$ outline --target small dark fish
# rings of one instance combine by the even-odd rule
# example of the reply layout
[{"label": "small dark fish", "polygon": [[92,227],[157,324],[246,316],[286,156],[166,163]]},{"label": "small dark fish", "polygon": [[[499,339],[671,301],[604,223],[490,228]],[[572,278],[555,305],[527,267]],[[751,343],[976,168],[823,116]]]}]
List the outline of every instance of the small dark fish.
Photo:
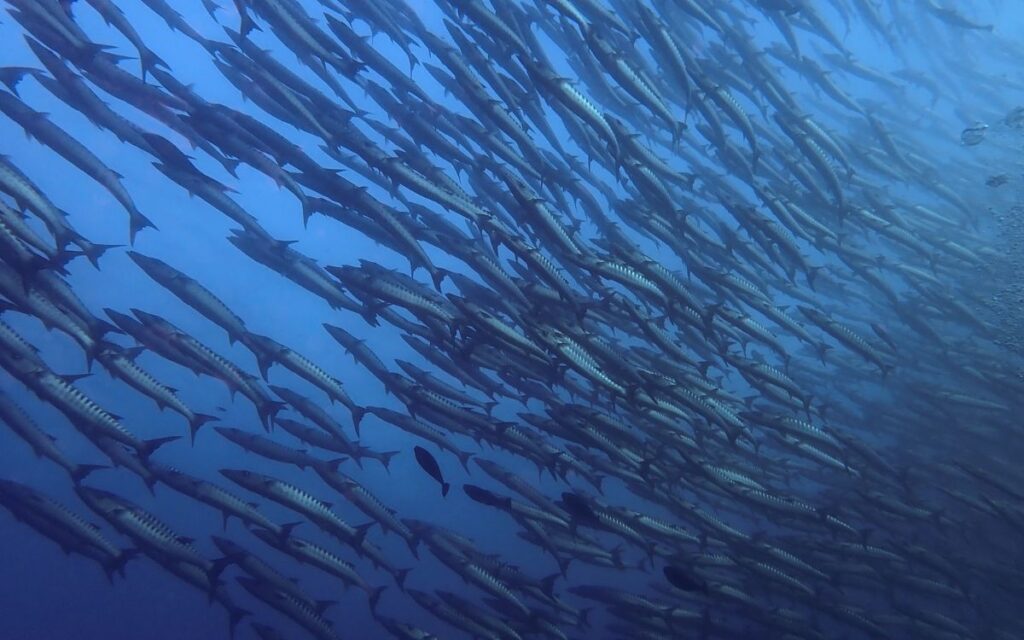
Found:
[{"label": "small dark fish", "polygon": [[563,492],[561,496],[563,505],[566,511],[570,513],[576,521],[587,524],[600,522],[598,517],[592,509],[586,499],[573,492]]},{"label": "small dark fish", "polygon": [[681,568],[672,565],[664,566],[663,573],[668,582],[678,589],[691,592],[696,591],[707,592],[708,587],[706,582],[698,578]]},{"label": "small dark fish", "polygon": [[466,495],[475,502],[507,511],[511,511],[512,507],[512,501],[510,497],[502,496],[493,492],[472,484],[464,484],[463,489]]},{"label": "small dark fish", "polygon": [[1001,186],[1005,184],[1009,181],[1009,176],[1006,174],[998,174],[989,177],[986,181],[986,185],[993,188]]},{"label": "small dark fish", "polygon": [[984,140],[988,125],[981,123],[975,123],[975,124],[964,129],[961,134],[961,142],[966,146],[974,146],[979,144]]},{"label": "small dark fish", "polygon": [[450,488],[450,484],[445,482],[439,466],[435,458],[425,449],[419,446],[415,446],[414,451],[416,459],[420,467],[440,483],[442,496],[446,496]]}]

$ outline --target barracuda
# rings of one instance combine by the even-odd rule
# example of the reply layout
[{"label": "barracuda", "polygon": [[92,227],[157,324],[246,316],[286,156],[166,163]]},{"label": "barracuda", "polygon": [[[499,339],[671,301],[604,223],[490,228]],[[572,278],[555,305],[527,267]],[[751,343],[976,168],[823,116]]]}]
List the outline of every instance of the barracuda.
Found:
[{"label": "barracuda", "polygon": [[161,445],[177,439],[176,437],[142,441],[130,432],[114,417],[62,377],[46,369],[34,368],[17,376],[38,395],[58,408],[76,427],[87,435],[108,438],[133,449],[142,457],[146,458]]},{"label": "barracuda", "polygon": [[394,511],[389,509],[375,496],[355,480],[328,466],[321,463],[314,467],[318,475],[329,485],[351,502],[361,511],[376,522],[386,531],[394,532],[406,542],[414,556],[418,557],[417,545],[418,540],[411,530],[397,518]]},{"label": "barracuda", "polygon": [[307,602],[297,599],[289,593],[276,588],[274,586],[252,578],[238,576],[237,581],[252,595],[288,617],[320,640],[336,640],[340,638],[335,633],[330,623],[321,617],[319,613]]},{"label": "barracuda", "polygon": [[246,470],[222,469],[220,473],[230,480],[250,491],[274,501],[307,517],[327,532],[357,548],[362,544],[366,531],[352,527],[338,517],[331,509],[331,505],[316,498],[296,486],[269,476]]},{"label": "barracuda", "polygon": [[190,565],[202,570],[208,576],[210,584],[216,584],[219,575],[230,562],[226,559],[212,562],[200,556],[187,540],[176,534],[165,524],[136,505],[114,494],[80,485],[76,488],[76,492],[88,506],[109,522],[117,529],[128,536],[148,554],[158,558],[165,558]]},{"label": "barracuda", "polygon": [[342,580],[346,586],[355,586],[366,591],[374,608],[378,599],[383,591],[383,587],[374,588],[369,586],[357,572],[353,564],[345,561],[327,549],[293,535],[287,535],[283,538],[266,529],[253,529],[254,534],[265,542],[294,557],[301,562],[315,567],[326,573]]},{"label": "barracuda", "polygon": [[[130,239],[133,243],[138,231],[148,227],[155,228],[154,224],[137,209],[131,197],[120,182],[121,176],[106,166],[96,155],[61,128],[49,121],[47,116],[32,109],[10,94],[0,91],[0,109],[19,124],[31,135],[50,147],[101,185],[128,211],[130,220]],[[52,215],[52,209],[48,209],[48,216]],[[24,193],[23,186],[20,192]]]},{"label": "barracuda", "polygon": [[332,401],[337,401],[349,408],[354,422],[359,423],[364,412],[362,408],[356,405],[344,389],[342,383],[308,359],[289,348],[267,337],[249,333],[242,340],[250,345],[259,360],[261,372],[265,379],[271,363],[279,363],[324,391]]},{"label": "barracuda", "polygon": [[124,576],[124,565],[137,554],[131,550],[122,550],[107,539],[100,529],[59,503],[29,487],[15,482],[5,480],[0,482],[0,502],[11,511],[15,516],[53,540],[67,553],[75,552],[98,561],[111,581],[115,573]]},{"label": "barracuda", "polygon": [[622,155],[614,131],[609,124],[604,115],[585,95],[575,88],[570,80],[558,76],[550,69],[536,65],[528,65],[527,68],[535,82],[545,87],[550,94],[573,115],[581,120],[601,137],[607,148],[614,158],[618,159]]},{"label": "barracuda", "polygon": [[64,452],[57,446],[55,437],[44,431],[6,393],[0,392],[0,419],[15,433],[30,446],[36,456],[49,459],[65,470],[71,477],[74,482],[78,483],[95,470],[104,468],[98,465],[82,464],[71,461]]},{"label": "barracuda", "polygon": [[135,363],[133,359],[125,355],[124,351],[111,344],[103,344],[97,354],[97,358],[111,374],[123,380],[128,384],[153,400],[161,410],[168,407],[187,419],[193,446],[198,429],[208,422],[216,420],[214,416],[194,412],[172,391]]},{"label": "barracuda", "polygon": [[502,640],[500,635],[464,615],[458,610],[422,591],[411,589],[407,591],[417,604],[442,620],[447,622],[456,628],[461,629],[478,638],[486,640]]},{"label": "barracuda", "polygon": [[132,251],[127,255],[151,277],[192,307],[226,330],[231,344],[248,334],[243,320],[234,313],[215,295],[197,281],[160,260]]},{"label": "barracuda", "polygon": [[173,468],[156,466],[153,471],[158,480],[175,490],[220,511],[223,517],[224,528],[226,529],[229,516],[234,516],[248,525],[261,527],[279,534],[286,531],[288,527],[279,527],[259,512],[253,503],[248,502],[215,484],[192,476]]}]

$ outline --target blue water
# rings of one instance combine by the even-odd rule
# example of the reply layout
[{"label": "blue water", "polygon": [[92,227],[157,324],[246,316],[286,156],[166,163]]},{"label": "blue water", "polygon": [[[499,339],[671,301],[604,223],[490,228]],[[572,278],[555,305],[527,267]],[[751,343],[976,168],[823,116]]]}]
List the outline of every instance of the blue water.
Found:
[{"label": "blue water", "polygon": [[[245,321],[250,331],[271,337],[312,359],[340,381],[357,404],[403,408],[367,371],[354,362],[320,327],[325,322],[341,325],[364,340],[389,365],[399,357],[431,370],[386,323],[374,329],[353,313],[331,310],[324,301],[247,257],[225,240],[235,224],[155,171],[148,156],[120,142],[59,101],[29,78],[18,87],[21,100],[50,116],[120,174],[137,205],[160,229],[142,231],[132,249],[165,261],[200,281]],[[57,547],[3,512],[1,516],[0,639],[75,638],[116,639],[224,638],[227,614],[147,559],[130,562],[126,578],[110,583],[92,561],[62,554]],[[442,501],[436,484],[417,467],[411,448],[420,442],[369,415],[362,426],[361,444],[378,451],[399,451],[388,471],[369,459],[361,470],[349,462],[343,468],[402,516],[426,520],[457,530],[539,578],[557,570],[550,557],[518,540],[512,520],[469,501],[458,488],[466,481],[508,493],[477,469],[469,476],[452,455],[432,449],[454,490]],[[243,165],[236,180],[197,149],[195,166],[238,191],[232,195],[274,238],[299,241],[293,246],[324,265],[357,264],[361,257],[407,273],[407,260],[335,221],[315,215],[304,228],[297,199],[268,178]],[[119,249],[104,256],[99,271],[81,259],[71,263],[69,281],[91,310],[137,308],[159,314],[250,373],[257,373],[253,355],[240,345],[229,346],[224,332],[150,279]],[[96,243],[127,244],[127,217],[111,195],[43,146],[27,138],[16,124],[0,117],[0,149],[65,211],[79,231]],[[247,454],[206,427],[192,448],[185,439],[161,449],[158,460],[246,495],[216,473],[222,467],[248,467],[300,485],[334,504],[336,512],[349,522],[364,523],[365,517],[324,485],[316,475]],[[165,60],[178,79],[212,102],[221,102],[267,121],[268,117],[224,80],[200,46],[173,32],[140,2],[118,2],[149,46]],[[222,533],[221,514],[158,485],[154,500],[140,480],[123,471],[96,472],[89,482],[143,504],[210,557],[217,555],[208,535]],[[304,590],[317,598],[339,601],[329,612],[340,635],[349,639],[385,637],[368,612],[365,594],[263,547],[234,520],[226,532],[288,574],[300,578]],[[194,410],[216,415],[221,424],[261,432],[254,410],[244,399],[233,402],[223,384],[194,374],[149,352],[137,362],[178,394]],[[184,419],[125,387],[98,366],[76,385],[143,438],[186,433]],[[62,470],[33,456],[27,446],[6,431],[0,431],[0,475],[35,487],[85,515]],[[51,407],[45,405],[9,376],[0,373],[0,389],[16,399],[74,461],[102,463],[102,457]],[[44,360],[58,373],[85,373],[83,353],[68,337],[24,316],[5,312],[4,319],[39,347]],[[414,567],[408,586],[469,593],[470,588],[423,550],[416,562],[398,537],[375,531],[371,538],[401,565]],[[461,637],[418,608],[392,584],[382,601],[381,612],[438,632],[440,637]],[[131,57],[135,50],[85,3],[75,3],[75,20],[94,41],[115,45],[115,51]],[[15,21],[4,18],[0,27],[0,62],[6,66],[38,66]],[[886,69],[903,67],[856,24],[843,40],[865,66]],[[996,23],[998,37],[1024,32],[1024,13],[1015,3],[973,3],[980,20]],[[482,456],[500,461],[554,496],[566,489],[528,463],[498,450],[483,449]],[[578,565],[571,576],[573,584],[603,581],[640,590],[652,578],[636,572],[618,574]],[[196,0],[173,4],[196,31],[219,40],[223,31]],[[304,78],[317,81],[267,30],[251,37]],[[326,403],[323,393],[276,365],[268,379]],[[271,621],[293,638],[304,632],[258,602],[239,599],[263,621]],[[955,140],[966,123],[944,102],[935,115],[949,126],[933,136]],[[185,142],[151,118],[111,101],[118,111],[187,149]],[[389,575],[350,554],[346,556],[372,585],[392,583]],[[436,33],[444,33],[440,12],[426,2],[408,2]],[[316,139],[278,122],[277,128],[319,158]],[[370,41],[404,69],[404,54],[380,33]],[[440,102],[455,105],[419,66],[413,76]],[[262,511],[277,523],[295,519],[293,514],[259,498]],[[628,504],[636,499],[612,482],[605,498],[610,504]],[[388,118],[350,82],[347,87],[372,115],[385,122]],[[853,80],[843,88],[870,101],[871,86]],[[778,37],[770,24],[755,25],[756,38],[765,43]],[[217,19],[235,29],[234,5],[226,1]],[[336,404],[330,411],[355,436],[347,410]],[[928,102],[925,92],[910,92],[906,104],[917,110]],[[459,269],[457,261],[433,251],[437,266]],[[301,526],[301,536],[328,542],[311,524]],[[506,403],[496,414],[511,420],[520,408]],[[826,11],[837,34],[846,32],[836,15]],[[471,440],[452,436],[463,449],[478,450]],[[387,202],[388,193],[370,184],[370,193]],[[911,52],[910,61],[930,58],[929,51]],[[275,438],[299,447],[287,434],[277,430]],[[972,113],[972,96],[965,96],[963,112]],[[662,249],[640,238],[652,256]],[[366,181],[349,171],[342,174],[361,185]],[[121,67],[137,72],[135,60],[126,60]],[[254,637],[243,623],[238,638]],[[109,536],[123,546],[126,541],[108,529]],[[921,139],[921,153],[928,154],[929,140]],[[842,118],[830,122],[842,135]],[[312,12],[317,3],[303,0]]]}]

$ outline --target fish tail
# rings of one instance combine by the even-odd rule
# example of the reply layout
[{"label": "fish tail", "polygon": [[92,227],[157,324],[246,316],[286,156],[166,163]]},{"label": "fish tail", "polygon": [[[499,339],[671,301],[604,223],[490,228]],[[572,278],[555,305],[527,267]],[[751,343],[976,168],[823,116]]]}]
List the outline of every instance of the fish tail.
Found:
[{"label": "fish tail", "polygon": [[352,416],[353,426],[358,437],[360,434],[361,422],[367,411],[362,407],[354,406],[350,408],[350,410]]},{"label": "fish tail", "polygon": [[411,568],[406,568],[395,571],[393,575],[396,582],[401,590],[405,590],[404,584],[406,579],[408,575],[411,571]]},{"label": "fish tail", "polygon": [[154,452],[163,445],[180,439],[180,436],[171,436],[167,437],[163,437],[144,440],[138,452],[141,458],[146,459]]},{"label": "fish tail", "polygon": [[396,451],[390,451],[386,452],[380,453],[378,459],[383,466],[384,466],[385,470],[389,471],[389,465],[392,458],[400,452]]},{"label": "fish tail", "polygon": [[110,468],[104,465],[84,464],[77,464],[71,472],[72,481],[77,485],[89,475],[95,471]]},{"label": "fish tail", "polygon": [[[85,247],[80,247],[80,254],[85,256],[93,266],[99,269],[99,258],[103,256],[107,250],[119,247],[123,245],[107,244],[90,244]],[[58,253],[54,260],[63,259],[65,255],[69,255],[68,260],[78,255],[77,253],[68,251],[61,249]]]},{"label": "fish tail", "polygon": [[277,413],[286,407],[286,403],[275,401],[268,401],[260,404],[257,408],[258,415],[265,431],[270,432],[272,429],[273,420]]},{"label": "fish tail", "polygon": [[233,639],[235,636],[235,632],[240,621],[247,616],[251,615],[253,613],[241,607],[234,606],[229,607],[229,637]]},{"label": "fish tail", "polygon": [[470,470],[468,465],[471,459],[473,454],[471,452],[459,451],[456,454],[461,464],[468,474]]},{"label": "fish tail", "polygon": [[129,560],[137,556],[140,552],[136,549],[125,549],[109,561],[104,563],[103,567],[109,581],[113,583],[113,578],[115,574],[125,578],[125,566]]},{"label": "fish tail", "polygon": [[190,438],[190,442],[194,447],[196,435],[200,427],[211,421],[215,421],[219,418],[211,415],[199,413],[195,413],[189,422]]},{"label": "fish tail", "polygon": [[418,545],[420,540],[417,537],[413,536],[406,539],[407,545],[415,559],[419,560]]},{"label": "fish tail", "polygon": [[141,67],[142,80],[145,81],[147,72],[156,66],[160,66],[169,69],[169,67],[165,61],[153,51],[148,49],[141,49],[139,52],[139,56]]},{"label": "fish tail", "polygon": [[3,83],[14,95],[18,96],[17,86],[26,74],[35,74],[38,70],[27,67],[5,67],[0,70],[0,83]]},{"label": "fish tail", "polygon": [[387,585],[383,585],[372,590],[369,595],[369,604],[371,612],[375,612],[378,603],[383,592],[387,589]]},{"label": "fish tail", "polygon": [[136,209],[129,210],[130,222],[130,240],[129,244],[134,245],[137,233],[143,229],[150,228],[157,229],[156,225],[143,214]]}]

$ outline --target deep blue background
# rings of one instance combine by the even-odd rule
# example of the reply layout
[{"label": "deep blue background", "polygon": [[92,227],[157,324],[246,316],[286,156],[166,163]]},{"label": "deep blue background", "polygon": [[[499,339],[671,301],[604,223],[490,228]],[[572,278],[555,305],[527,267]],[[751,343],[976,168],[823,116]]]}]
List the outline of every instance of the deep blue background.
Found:
[{"label": "deep blue background", "polygon": [[[365,339],[388,365],[397,356],[419,362],[391,328],[371,329],[356,315],[331,311],[323,301],[242,255],[224,239],[234,224],[154,171],[148,157],[98,129],[28,78],[19,88],[22,99],[76,136],[120,174],[139,207],[160,229],[141,232],[135,248],[196,277],[245,320],[251,331],[271,336],[310,357],[342,381],[358,404],[398,406],[321,328],[322,321],[337,323]],[[64,557],[55,546],[1,512],[0,639],[70,638],[149,639],[223,637],[226,613],[146,559],[129,564],[128,579],[109,585],[98,567],[79,557]],[[388,475],[368,460],[364,470],[345,468],[402,515],[445,524],[479,540],[483,549],[501,553],[540,577],[556,570],[551,560],[520,544],[508,519],[471,505],[458,489],[440,501],[436,485],[417,468],[411,454],[412,442],[399,431],[368,416],[363,428],[364,444],[379,450],[401,450]],[[275,238],[300,240],[295,247],[325,264],[353,264],[362,256],[404,271],[406,260],[332,220],[315,216],[304,230],[296,199],[264,176],[242,166],[238,181],[202,156],[196,163],[212,176],[239,190],[235,197]],[[106,255],[98,272],[82,260],[72,264],[70,281],[92,310],[137,308],[158,313],[255,374],[255,360],[242,346],[228,347],[224,332],[147,278],[121,251]],[[126,243],[127,216],[109,194],[46,148],[27,139],[15,124],[0,118],[0,148],[60,206],[70,212],[72,223],[93,242]],[[166,60],[177,77],[205,97],[268,119],[219,75],[203,48],[174,32],[140,3],[122,0],[119,4],[153,50]],[[275,465],[246,454],[211,431],[202,433],[194,449],[183,440],[160,451],[159,461],[214,481],[244,495],[216,473],[217,468],[246,466],[288,478],[337,503],[337,511],[356,524],[366,519],[323,486],[315,475]],[[197,538],[200,550],[216,555],[207,535],[221,531],[221,514],[160,487],[152,502],[141,482],[123,472],[97,473],[92,484],[116,490],[152,509],[182,534]],[[376,637],[384,632],[370,620],[362,591],[344,592],[339,582],[298,566],[264,547],[233,521],[227,532],[291,575],[301,576],[304,588],[317,598],[340,601],[330,614],[346,638]],[[169,364],[153,354],[144,354],[138,362],[170,387],[194,410],[221,415],[225,424],[259,431],[252,408],[245,400],[232,404],[223,385]],[[93,376],[79,382],[80,389],[120,416],[131,430],[146,438],[185,432],[183,418],[169,411],[157,412],[151,401],[127,389],[97,366]],[[0,430],[0,475],[39,488],[84,514],[61,470],[33,458],[26,445]],[[0,387],[18,400],[74,460],[101,460],[52,407],[46,407],[3,373]],[[80,349],[60,333],[48,333],[35,321],[7,313],[3,318],[39,346],[51,368],[60,373],[81,373],[85,367]],[[977,14],[997,24],[997,35],[1024,33],[1024,13],[1015,3],[979,3]],[[1,64],[37,66],[15,23],[5,16],[0,29]],[[118,52],[131,56],[135,51],[84,3],[76,3],[76,18],[94,41],[118,45]],[[856,28],[845,39],[864,65],[888,70],[904,66]],[[413,587],[462,589],[461,582],[424,553],[408,583]],[[443,628],[399,595],[393,584],[382,603],[383,612],[436,629]],[[196,29],[211,38],[225,39],[197,0],[173,4]],[[323,394],[275,366],[269,379],[321,401]],[[955,139],[965,123],[944,103],[939,114],[950,126],[932,134]],[[407,563],[415,562],[397,537],[373,535],[373,540]],[[465,480],[465,473],[450,455],[437,455],[454,487]],[[408,2],[442,35],[438,12],[429,2]],[[289,65],[295,58],[265,33],[252,36]],[[118,107],[145,126],[187,146],[149,117]],[[357,566],[372,584],[391,583],[391,578],[356,559]],[[381,35],[372,40],[404,69],[404,55]],[[536,471],[493,451],[484,456],[499,459],[536,481]],[[282,131],[312,150],[317,145],[311,137],[280,124]],[[264,504],[267,515],[281,523],[295,518],[272,504]],[[219,20],[236,29],[233,3],[225,1]],[[583,581],[601,572],[576,567],[573,580]],[[756,31],[764,39],[778,37],[771,26],[761,24]],[[911,91],[908,104],[917,109],[928,101]],[[849,91],[863,96],[871,87],[855,81]],[[272,617],[263,606],[249,604],[264,622]],[[331,411],[344,424],[349,424],[347,411],[338,406]],[[310,525],[300,535],[325,541]],[[471,481],[491,487],[483,473],[475,472]],[[437,93],[420,68],[415,76]],[[274,616],[275,624],[288,629],[288,622]],[[134,60],[122,64],[134,72]],[[300,75],[311,76],[296,63]]]}]

